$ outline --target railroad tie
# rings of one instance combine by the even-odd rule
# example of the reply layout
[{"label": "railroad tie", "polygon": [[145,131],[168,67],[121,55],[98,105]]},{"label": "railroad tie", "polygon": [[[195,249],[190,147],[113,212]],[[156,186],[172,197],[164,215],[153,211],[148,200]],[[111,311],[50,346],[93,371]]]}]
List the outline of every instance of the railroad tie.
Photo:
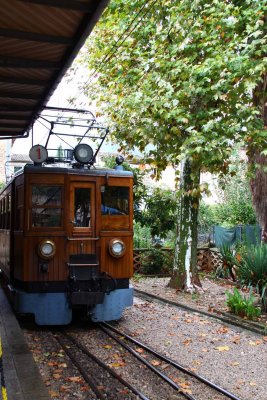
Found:
[{"label": "railroad tie", "polygon": [[2,343],[2,339],[0,335],[0,366],[1,382],[1,386],[2,400],[8,400],[6,387],[5,384],[4,373],[3,364],[3,360]]}]

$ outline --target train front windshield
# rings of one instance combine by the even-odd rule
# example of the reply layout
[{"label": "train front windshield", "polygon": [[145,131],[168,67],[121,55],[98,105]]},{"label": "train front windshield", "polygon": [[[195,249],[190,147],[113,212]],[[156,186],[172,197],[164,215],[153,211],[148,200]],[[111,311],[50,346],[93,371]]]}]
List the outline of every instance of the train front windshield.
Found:
[{"label": "train front windshield", "polygon": [[102,215],[129,215],[129,187],[109,186],[102,188],[101,197],[101,211]]}]

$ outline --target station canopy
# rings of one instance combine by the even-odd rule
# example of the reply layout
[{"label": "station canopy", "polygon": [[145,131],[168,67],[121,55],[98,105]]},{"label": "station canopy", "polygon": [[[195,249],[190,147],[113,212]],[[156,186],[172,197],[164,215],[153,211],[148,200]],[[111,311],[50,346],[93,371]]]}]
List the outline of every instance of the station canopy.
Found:
[{"label": "station canopy", "polygon": [[0,139],[25,137],[33,123],[44,107],[63,76],[75,57],[101,15],[109,0],[0,0]]}]

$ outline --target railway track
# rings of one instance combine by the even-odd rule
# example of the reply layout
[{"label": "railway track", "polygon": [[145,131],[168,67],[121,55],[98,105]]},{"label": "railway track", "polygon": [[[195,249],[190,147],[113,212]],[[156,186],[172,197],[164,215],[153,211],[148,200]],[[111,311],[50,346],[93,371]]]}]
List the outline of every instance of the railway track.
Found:
[{"label": "railway track", "polygon": [[[155,368],[152,364],[142,357],[134,350],[127,344],[124,343],[124,339],[125,340],[141,348],[154,357],[158,358],[159,360],[164,362],[164,368],[166,369],[168,365],[199,382],[205,385],[205,387],[211,388],[215,394],[223,395],[222,399],[240,400],[238,397],[219,386],[215,384],[203,377],[193,372],[189,369],[184,367],[178,363],[163,355],[152,349],[152,348],[128,335],[120,331],[109,324],[103,323],[99,325],[103,331],[115,340],[122,346],[126,348],[141,361],[152,370],[160,376],[163,375],[162,378],[167,382],[175,389],[185,398],[197,400],[197,397],[192,396],[188,394],[188,390],[185,391],[171,379],[166,375],[162,373],[159,369]],[[121,336],[123,340],[119,338]],[[212,399],[215,397],[211,397]]]},{"label": "railway track", "polygon": [[[202,390],[205,394],[205,399],[212,399],[221,400],[225,399],[240,400],[237,396],[216,385],[170,359],[155,351],[151,348],[114,327],[109,324],[104,323],[98,325],[104,335],[108,336],[109,340],[115,341],[119,346],[119,351],[127,351],[129,357],[134,357],[137,363],[142,363],[138,366],[140,373],[140,380],[139,385],[134,385],[117,373],[114,369],[110,367],[108,362],[104,362],[94,354],[77,339],[77,333],[74,335],[64,331],[54,333],[55,338],[83,377],[94,393],[94,398],[99,399],[140,399],[148,400],[157,398],[156,394],[150,397],[146,394],[144,389],[138,389],[143,387],[142,382],[144,378],[144,369],[148,370],[157,376],[158,385],[166,385],[170,387],[166,390],[166,398],[178,399],[199,400],[198,396],[193,394],[195,385],[202,385]],[[179,384],[179,382],[185,382],[184,378],[180,378],[182,374],[191,380],[190,385],[186,383]],[[128,362],[128,368],[132,368],[134,361]],[[160,394],[158,398],[164,398]],[[131,377],[131,372],[127,374]],[[140,355],[140,348],[142,351]]]},{"label": "railway track", "polygon": [[[133,394],[144,400],[148,400],[148,398],[140,391],[124,379],[105,363],[91,352],[73,336],[65,332],[58,332],[53,335],[64,351],[78,370],[95,395],[95,398],[101,400],[114,399],[118,399],[118,392],[113,394],[110,388],[115,386],[110,383],[111,378],[117,381],[115,387],[118,383],[122,388],[126,388]],[[124,390],[125,395],[126,397],[126,392]]]},{"label": "railway track", "polygon": [[218,310],[213,313],[205,311],[200,309],[194,308],[184,304],[161,297],[157,295],[140,290],[134,288],[135,296],[144,300],[158,302],[162,304],[167,304],[178,308],[183,309],[189,312],[193,312],[207,316],[205,317],[216,319],[224,323],[239,327],[258,334],[262,335],[266,335],[266,326],[260,323],[243,319],[235,315],[232,315]]}]

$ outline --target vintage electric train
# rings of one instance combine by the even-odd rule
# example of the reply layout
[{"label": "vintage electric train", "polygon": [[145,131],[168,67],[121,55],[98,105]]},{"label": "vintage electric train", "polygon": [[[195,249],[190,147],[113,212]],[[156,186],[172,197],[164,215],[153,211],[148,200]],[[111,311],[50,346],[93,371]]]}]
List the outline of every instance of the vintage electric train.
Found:
[{"label": "vintage electric train", "polygon": [[49,158],[45,146],[35,145],[30,152],[33,162],[27,165],[11,179],[0,195],[0,268],[7,279],[14,303],[15,310],[19,313],[33,313],[37,325],[65,325],[71,323],[74,310],[85,312],[94,322],[120,319],[124,307],[132,305],[133,299],[133,290],[129,282],[133,272],[133,196],[132,191],[133,177],[131,172],[123,170],[119,160],[116,169],[98,168],[92,167],[93,150],[88,144],[78,144],[68,156],[68,164],[56,164]]}]

